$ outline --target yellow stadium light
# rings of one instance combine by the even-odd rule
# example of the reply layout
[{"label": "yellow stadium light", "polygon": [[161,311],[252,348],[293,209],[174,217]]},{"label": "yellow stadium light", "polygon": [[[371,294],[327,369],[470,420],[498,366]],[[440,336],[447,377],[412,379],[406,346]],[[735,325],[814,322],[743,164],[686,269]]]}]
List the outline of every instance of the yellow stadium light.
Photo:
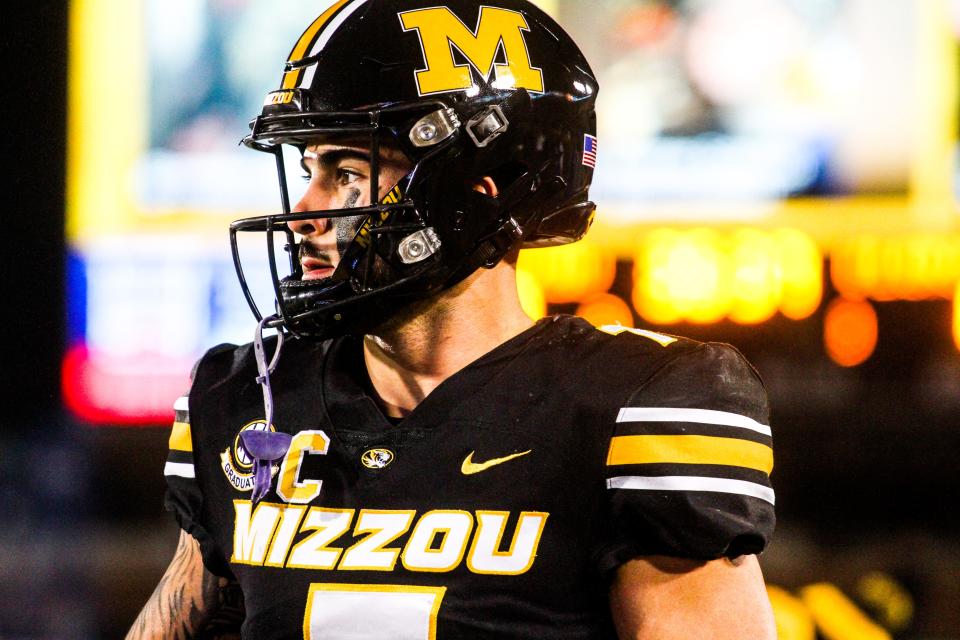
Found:
[{"label": "yellow stadium light", "polygon": [[733,321],[742,324],[757,324],[767,320],[775,314],[783,297],[781,267],[776,245],[770,235],[751,229],[742,229],[734,233],[730,240],[731,281],[730,286],[732,304],[729,316]]},{"label": "yellow stadium light", "polygon": [[547,304],[542,287],[536,278],[526,270],[517,268],[517,281],[518,293],[522,309],[528,316],[536,320],[547,316]]},{"label": "yellow stadium light", "polygon": [[580,305],[576,311],[576,315],[585,319],[595,326],[618,325],[626,327],[633,327],[633,314],[628,304],[616,295],[604,293],[592,297]]},{"label": "yellow stadium light", "polygon": [[862,237],[854,241],[846,242],[834,249],[830,256],[830,273],[832,282],[837,291],[846,298],[851,300],[864,298],[867,290],[876,289],[879,280],[878,269],[879,260],[876,258],[877,244],[876,238]]},{"label": "yellow stadium light", "polygon": [[801,600],[780,587],[767,585],[767,593],[773,610],[777,631],[777,639],[782,640],[816,640],[816,630],[812,616]]},{"label": "yellow stadium light", "polygon": [[831,253],[831,275],[834,285],[841,294],[850,299],[870,298],[876,300],[916,300],[951,297],[955,283],[960,279],[960,236],[928,233],[888,237],[860,236],[843,243]]},{"label": "yellow stadium light", "polygon": [[844,367],[853,367],[863,363],[872,355],[876,347],[878,336],[878,322],[876,313],[870,302],[841,299],[831,301],[825,316],[824,333],[824,342],[828,354],[834,362]]},{"label": "yellow stadium light", "polygon": [[801,591],[801,599],[811,613],[817,625],[827,638],[855,638],[859,640],[891,640],[892,636],[884,629],[875,623],[835,586],[828,583],[819,583],[804,587]]},{"label": "yellow stadium light", "polygon": [[960,349],[960,282],[958,282],[953,299],[953,310],[952,329],[954,342],[958,349]]},{"label": "yellow stadium light", "polygon": [[865,575],[858,580],[856,590],[861,602],[869,606],[874,613],[877,620],[883,623],[885,627],[894,631],[900,631],[909,626],[914,617],[915,607],[913,599],[909,592],[891,576],[883,572],[874,571]]},{"label": "yellow stadium light", "polygon": [[792,319],[808,318],[819,308],[823,291],[823,259],[812,238],[798,231],[790,230],[767,232],[751,229],[741,229],[725,235],[713,230],[701,229],[686,231],[659,229],[648,234],[639,244],[635,257],[633,302],[641,317],[653,323],[666,324],[684,321],[699,323],[717,322],[725,317],[742,324],[756,324],[768,320],[779,310]]},{"label": "yellow stadium light", "polygon": [[659,324],[668,324],[685,320],[697,323],[710,323],[720,321],[730,309],[730,296],[727,258],[722,250],[719,234],[711,230],[701,229],[685,232],[661,228],[652,232],[642,241],[635,259],[634,274],[634,306],[647,321]]},{"label": "yellow stadium light", "polygon": [[585,239],[579,242],[555,248],[529,250],[521,252],[519,268],[533,275],[541,285],[547,301],[554,303],[568,303],[580,301],[592,295],[605,292],[612,286],[616,273],[616,256],[591,240]]},{"label": "yellow stadium light", "polygon": [[823,293],[823,257],[814,240],[808,235],[799,231],[788,229],[776,230],[772,235],[779,258],[780,274],[782,281],[780,308],[781,313],[788,318],[798,320],[810,317],[821,305]]},{"label": "yellow stadium light", "polygon": [[145,26],[144,3],[125,0],[75,0],[70,3],[67,174],[67,230],[69,239],[76,241],[97,233],[116,232],[134,224],[137,209],[131,189],[129,176],[147,145],[148,133],[141,114],[146,112],[147,90],[145,79],[147,64],[144,58],[144,32],[128,26]]}]

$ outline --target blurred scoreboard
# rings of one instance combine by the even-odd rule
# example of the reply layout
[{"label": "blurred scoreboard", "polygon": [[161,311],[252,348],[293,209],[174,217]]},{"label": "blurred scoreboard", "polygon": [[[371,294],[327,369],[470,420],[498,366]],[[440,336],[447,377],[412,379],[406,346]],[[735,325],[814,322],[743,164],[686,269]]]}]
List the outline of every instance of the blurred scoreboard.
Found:
[{"label": "blurred scoreboard", "polygon": [[[945,0],[621,0],[599,3],[555,0],[541,3],[558,17],[584,49],[600,79],[598,168],[593,196],[600,206],[597,227],[584,244],[524,254],[520,274],[524,303],[535,316],[557,305],[576,304],[587,317],[668,326],[680,322],[763,322],[777,315],[803,320],[823,304],[824,259],[829,257],[836,288],[853,300],[952,297],[960,272],[956,197],[957,61],[958,3]],[[75,0],[71,2],[68,178],[69,342],[62,372],[68,408],[91,424],[155,424],[172,418],[171,402],[187,389],[191,364],[212,344],[249,341],[255,327],[233,273],[227,231],[230,220],[280,210],[272,158],[236,146],[266,94],[278,84],[289,46],[323,7],[314,2],[277,5],[269,0]],[[633,264],[633,288],[627,295],[611,293],[617,262]],[[270,296],[265,263],[251,275],[262,301]]]}]

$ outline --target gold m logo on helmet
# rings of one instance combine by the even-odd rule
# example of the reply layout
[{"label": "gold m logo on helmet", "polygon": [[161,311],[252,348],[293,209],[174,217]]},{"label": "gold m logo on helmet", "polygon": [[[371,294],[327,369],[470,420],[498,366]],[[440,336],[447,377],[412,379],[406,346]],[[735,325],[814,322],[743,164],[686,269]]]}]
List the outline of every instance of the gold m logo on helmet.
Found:
[{"label": "gold m logo on helmet", "polygon": [[[436,7],[409,11],[398,14],[405,31],[416,31],[420,39],[427,69],[416,71],[416,79],[420,95],[425,95],[471,89],[474,85],[470,65],[487,80],[495,73],[494,87],[503,88],[522,88],[535,92],[544,92],[543,70],[532,66],[524,33],[530,31],[526,18],[519,12],[493,7],[481,6],[476,30],[472,31],[448,7]],[[454,55],[454,48],[464,55],[469,65],[457,64]],[[497,56],[502,49],[505,63],[497,62]]]}]

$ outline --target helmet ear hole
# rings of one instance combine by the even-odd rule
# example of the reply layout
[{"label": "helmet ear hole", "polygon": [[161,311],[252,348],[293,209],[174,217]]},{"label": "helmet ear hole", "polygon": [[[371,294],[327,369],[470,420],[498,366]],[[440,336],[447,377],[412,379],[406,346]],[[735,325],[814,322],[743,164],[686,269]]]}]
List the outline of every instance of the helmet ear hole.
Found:
[{"label": "helmet ear hole", "polygon": [[478,180],[474,181],[469,185],[472,190],[483,194],[493,198],[497,198],[500,192],[497,184],[495,180],[488,176],[486,176]]}]

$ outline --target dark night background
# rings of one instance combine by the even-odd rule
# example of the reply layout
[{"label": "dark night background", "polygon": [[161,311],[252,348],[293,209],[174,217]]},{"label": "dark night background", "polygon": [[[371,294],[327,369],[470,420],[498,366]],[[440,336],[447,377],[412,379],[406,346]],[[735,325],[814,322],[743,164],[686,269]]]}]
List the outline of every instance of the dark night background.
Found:
[{"label": "dark night background", "polygon": [[[166,428],[89,428],[72,421],[61,408],[59,369],[64,343],[64,192],[66,123],[67,10],[64,2],[43,1],[5,5],[1,39],[4,93],[2,108],[4,175],[0,269],[7,322],[0,357],[0,381],[4,410],[0,423],[0,546],[0,637],[92,638],[121,636],[163,571],[175,544],[176,527],[161,506]],[[780,523],[777,539],[763,560],[769,582],[794,590],[813,582],[830,581],[856,597],[858,580],[873,571],[883,571],[912,596],[916,613],[897,638],[946,638],[960,635],[960,544],[956,453],[960,450],[960,356],[950,341],[950,304],[945,302],[879,304],[881,343],[870,362],[852,371],[833,367],[822,352],[819,317],[800,322],[772,321],[754,329],[722,324],[707,328],[675,327],[670,331],[734,343],[754,362],[767,382],[773,400],[777,463],[774,474]]]}]

